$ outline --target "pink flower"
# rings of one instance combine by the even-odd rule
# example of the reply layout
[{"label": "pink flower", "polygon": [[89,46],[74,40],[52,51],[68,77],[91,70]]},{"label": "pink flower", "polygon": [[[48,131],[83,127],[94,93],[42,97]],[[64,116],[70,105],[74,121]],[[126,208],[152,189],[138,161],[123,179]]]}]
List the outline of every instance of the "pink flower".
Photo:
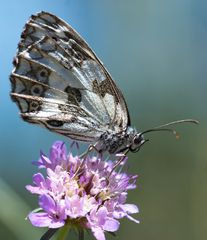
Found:
[{"label": "pink flower", "polygon": [[34,174],[33,179],[33,185],[27,185],[26,188],[33,194],[39,195],[39,200],[40,212],[31,212],[28,217],[31,223],[37,227],[47,227],[51,229],[59,228],[67,224],[77,224],[77,226],[90,229],[97,240],[105,240],[105,232],[114,232],[118,230],[120,224],[118,220],[125,217],[137,223],[139,222],[130,215],[135,213],[139,210],[136,205],[126,203],[127,197],[127,191],[136,187],[135,183],[138,176],[129,175],[125,173],[117,172],[112,170],[115,163],[109,161],[105,161],[96,157],[88,157],[84,160],[71,154],[67,154],[66,148],[63,142],[58,141],[54,143],[50,150],[49,158],[41,152],[40,159],[35,164],[41,169],[46,169],[46,178],[40,173]]}]

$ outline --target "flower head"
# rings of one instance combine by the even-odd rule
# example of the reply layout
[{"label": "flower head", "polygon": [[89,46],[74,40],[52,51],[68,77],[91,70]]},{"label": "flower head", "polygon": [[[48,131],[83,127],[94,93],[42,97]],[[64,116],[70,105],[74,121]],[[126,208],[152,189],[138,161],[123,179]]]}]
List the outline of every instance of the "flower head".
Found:
[{"label": "flower head", "polygon": [[83,159],[78,156],[73,156],[71,153],[67,154],[66,145],[62,141],[56,141],[50,149],[49,158],[41,152],[39,160],[34,164],[41,168],[46,169],[46,177],[41,173],[34,174],[33,179],[33,185],[27,185],[26,187],[31,193],[39,195],[39,200],[40,212],[32,212],[27,216],[34,226],[40,227],[59,228],[67,224],[76,224],[81,227],[90,229],[97,240],[105,240],[104,232],[114,232],[118,230],[120,224],[119,219],[126,217],[138,223],[130,214],[137,213],[138,209],[136,205],[126,203],[127,195],[127,191],[136,187],[135,183],[138,176],[130,175],[124,173],[116,172],[113,168],[115,163],[108,161],[103,161],[101,158],[89,156]]}]

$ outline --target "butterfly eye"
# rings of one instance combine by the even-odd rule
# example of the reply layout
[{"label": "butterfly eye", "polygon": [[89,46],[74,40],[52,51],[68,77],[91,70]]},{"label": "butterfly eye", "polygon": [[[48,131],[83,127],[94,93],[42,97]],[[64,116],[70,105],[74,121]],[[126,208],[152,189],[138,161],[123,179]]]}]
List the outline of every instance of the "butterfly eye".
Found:
[{"label": "butterfly eye", "polygon": [[139,134],[136,134],[133,139],[132,145],[130,146],[130,150],[133,152],[139,151],[139,150],[141,146],[145,140],[144,141],[143,135]]},{"label": "butterfly eye", "polygon": [[139,145],[139,144],[142,140],[143,139],[139,136],[137,137],[135,137],[133,141],[133,142],[135,145]]}]

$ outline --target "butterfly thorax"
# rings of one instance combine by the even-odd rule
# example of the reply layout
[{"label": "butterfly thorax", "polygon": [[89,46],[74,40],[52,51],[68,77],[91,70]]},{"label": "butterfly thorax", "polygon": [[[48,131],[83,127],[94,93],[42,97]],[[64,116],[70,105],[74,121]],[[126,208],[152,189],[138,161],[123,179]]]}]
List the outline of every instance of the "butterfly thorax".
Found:
[{"label": "butterfly thorax", "polygon": [[140,139],[140,137],[135,128],[133,128],[130,126],[128,126],[127,129],[119,132],[109,131],[104,132],[101,136],[97,143],[96,142],[96,147],[100,152],[107,151],[111,154],[123,152],[125,150],[130,148],[134,143],[134,139],[137,138],[138,135],[140,140],[140,144],[143,139],[142,135]]}]

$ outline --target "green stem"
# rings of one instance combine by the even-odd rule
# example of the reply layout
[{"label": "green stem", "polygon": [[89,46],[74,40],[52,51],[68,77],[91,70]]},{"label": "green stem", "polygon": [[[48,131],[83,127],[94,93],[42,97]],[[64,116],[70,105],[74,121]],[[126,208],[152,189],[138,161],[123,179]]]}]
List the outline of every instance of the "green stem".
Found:
[{"label": "green stem", "polygon": [[79,234],[78,240],[84,240],[84,229],[83,228],[79,228],[78,231],[78,236]]},{"label": "green stem", "polygon": [[46,233],[39,239],[41,240],[50,240],[50,238],[60,229],[48,229]]},{"label": "green stem", "polygon": [[70,227],[67,223],[65,226],[60,229],[58,234],[56,240],[65,240],[67,235],[68,235],[69,229],[70,231]]}]

